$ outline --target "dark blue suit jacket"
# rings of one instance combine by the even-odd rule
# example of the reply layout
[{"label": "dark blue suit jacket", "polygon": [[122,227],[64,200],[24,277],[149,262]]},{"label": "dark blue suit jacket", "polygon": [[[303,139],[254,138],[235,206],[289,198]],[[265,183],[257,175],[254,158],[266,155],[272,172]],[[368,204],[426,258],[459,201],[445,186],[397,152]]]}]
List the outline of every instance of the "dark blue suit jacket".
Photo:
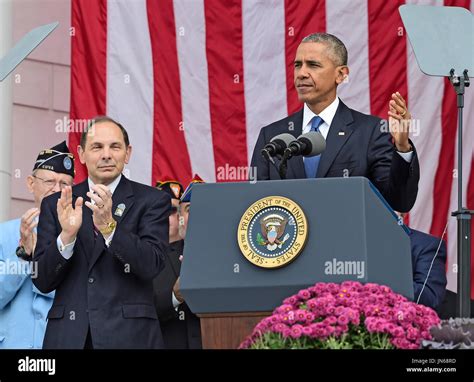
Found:
[{"label": "dark blue suit jacket", "polygon": [[[347,107],[341,100],[337,111],[330,127],[326,142],[326,149],[321,157],[316,177],[364,176],[374,184],[393,208],[398,211],[403,212],[409,211],[414,205],[418,191],[419,171],[419,165],[417,155],[415,150],[411,163],[407,163],[400,155],[396,154],[392,139],[387,126],[381,125],[381,119],[374,116],[363,114]],[[262,128],[259,135],[253,154],[251,165],[257,168],[257,180],[280,179],[278,171],[262,157],[261,151],[268,142],[275,136],[282,133],[290,133],[296,137],[302,134],[303,109],[298,112]],[[289,160],[288,165],[287,179],[306,179],[303,158],[299,156]]]},{"label": "dark blue suit jacket", "polygon": [[[123,176],[113,195],[113,217],[118,223],[110,247],[106,247],[104,240],[100,233],[95,239],[91,210],[83,205],[83,221],[76,240],[72,257],[68,260],[64,259],[58,251],[56,239],[62,230],[57,218],[56,206],[60,193],[43,199],[38,230],[38,240],[34,256],[38,264],[38,277],[32,281],[42,293],[56,290],[55,299],[48,315],[48,321],[43,348],[84,348],[89,327],[93,348],[162,348],[163,344],[159,323],[153,301],[153,280],[162,268],[168,240],[168,219],[170,207],[170,197],[162,191],[129,180]],[[74,201],[80,196],[87,200],[88,183],[86,181],[72,188]],[[122,216],[115,215],[117,206],[122,203],[126,206]]]},{"label": "dark blue suit jacket", "polygon": [[154,280],[155,300],[155,304],[160,322],[164,341],[165,347],[169,349],[201,349],[202,345],[200,325],[200,321],[198,317],[193,314],[185,302],[180,304],[176,310],[172,303],[172,291],[177,279],[180,275],[181,263],[179,256],[183,254],[184,245],[184,241],[180,240],[171,244],[165,260],[165,266],[163,270]]},{"label": "dark blue suit jacket", "polygon": [[[416,230],[410,229],[411,250],[414,285],[415,302],[417,301],[427,276],[433,259],[440,243],[440,239],[431,235]],[[445,295],[447,282],[446,273],[446,264],[447,254],[445,241],[443,241],[437,256],[435,260],[419,302],[434,309],[440,308]]]}]

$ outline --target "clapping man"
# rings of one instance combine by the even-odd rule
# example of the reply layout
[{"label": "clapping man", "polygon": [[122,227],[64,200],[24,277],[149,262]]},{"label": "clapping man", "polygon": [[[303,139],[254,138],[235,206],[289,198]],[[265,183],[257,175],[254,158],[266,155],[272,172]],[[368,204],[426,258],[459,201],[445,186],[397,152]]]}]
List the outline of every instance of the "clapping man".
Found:
[{"label": "clapping man", "polygon": [[88,126],[87,130],[83,132],[78,150],[80,162],[87,166],[88,179],[74,187],[65,187],[60,194],[53,195],[43,200],[38,229],[38,241],[34,259],[38,264],[38,276],[33,282],[44,293],[56,289],[56,294],[52,308],[49,312],[44,347],[52,349],[75,348],[99,349],[108,348],[163,348],[163,342],[160,327],[153,302],[153,280],[163,267],[163,260],[168,244],[168,219],[171,199],[162,191],[127,179],[122,173],[125,164],[129,162],[132,151],[127,132],[121,124],[108,117],[96,117]]}]

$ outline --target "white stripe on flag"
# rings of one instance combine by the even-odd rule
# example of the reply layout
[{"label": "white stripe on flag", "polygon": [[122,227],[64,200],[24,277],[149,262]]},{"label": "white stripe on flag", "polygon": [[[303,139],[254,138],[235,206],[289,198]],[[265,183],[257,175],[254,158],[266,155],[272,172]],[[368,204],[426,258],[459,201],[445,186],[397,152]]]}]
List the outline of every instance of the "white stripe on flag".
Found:
[{"label": "white stripe on flag", "polygon": [[244,76],[245,99],[248,157],[248,163],[250,163],[256,141],[261,127],[287,116],[287,106],[285,58],[285,17],[284,0],[270,0],[263,2],[256,2],[252,0],[243,0],[242,7],[243,41]]},{"label": "white stripe on flag", "polygon": [[206,53],[206,37],[204,7],[203,0],[175,0],[173,4],[175,17],[178,59],[180,75],[183,120],[185,137],[193,173],[197,173],[207,182],[215,182],[216,178],[215,172],[214,153],[211,126],[209,100],[208,71]]},{"label": "white stripe on flag", "polygon": [[127,129],[133,150],[130,163],[128,164],[124,173],[134,180],[146,184],[151,184],[152,178],[153,120],[153,73],[152,56],[148,25],[146,0],[136,0],[132,2],[125,0],[109,0],[107,6],[107,114],[121,123]]},{"label": "white stripe on flag", "polygon": [[[410,135],[416,147],[420,164],[420,176],[418,197],[414,206],[410,213],[410,225],[414,228],[424,232],[429,233],[434,212],[433,201],[434,183],[440,154],[442,139],[442,127],[441,114],[444,91],[444,78],[424,75],[419,68],[411,44],[407,41],[407,61],[408,68],[407,72],[408,88],[408,106],[414,120],[414,130]],[[443,0],[408,0],[406,4],[433,5],[443,6]]]},{"label": "white stripe on flag", "polygon": [[[326,28],[327,32],[335,35],[343,41],[349,53],[348,62],[350,69],[350,74],[347,83],[342,83],[338,88],[338,96],[350,107],[366,114],[370,114],[370,95],[368,49],[368,13],[366,0],[331,0],[326,2]],[[358,19],[354,23],[354,17]]]}]

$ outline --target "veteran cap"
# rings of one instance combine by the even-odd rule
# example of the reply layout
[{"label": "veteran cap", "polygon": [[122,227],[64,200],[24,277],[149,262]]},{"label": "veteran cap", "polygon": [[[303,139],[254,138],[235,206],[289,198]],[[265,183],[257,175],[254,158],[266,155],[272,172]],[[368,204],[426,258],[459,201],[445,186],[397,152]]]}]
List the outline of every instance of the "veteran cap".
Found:
[{"label": "veteran cap", "polygon": [[73,177],[75,176],[74,163],[74,156],[70,153],[65,140],[59,144],[49,149],[43,150],[39,153],[36,161],[34,165],[33,170],[41,169],[53,171],[57,173],[61,173],[69,175]]},{"label": "veteran cap", "polygon": [[192,189],[196,183],[204,183],[204,182],[196,173],[193,178],[190,182],[186,189],[184,191],[181,197],[181,202],[189,202],[191,201],[191,197]]},{"label": "veteran cap", "polygon": [[183,194],[183,186],[178,181],[174,180],[168,180],[164,181],[157,181],[155,187],[167,193],[171,196],[172,199],[180,199],[182,194]]}]

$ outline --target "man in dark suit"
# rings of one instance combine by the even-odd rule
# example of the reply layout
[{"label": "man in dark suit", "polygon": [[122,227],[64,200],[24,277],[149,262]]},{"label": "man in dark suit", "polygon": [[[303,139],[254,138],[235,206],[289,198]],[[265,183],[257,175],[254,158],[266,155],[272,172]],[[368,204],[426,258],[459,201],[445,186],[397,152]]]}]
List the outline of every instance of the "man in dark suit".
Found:
[{"label": "man in dark suit", "polygon": [[294,65],[294,81],[299,100],[304,103],[303,109],[281,120],[262,128],[254,149],[251,165],[257,168],[257,180],[280,179],[278,171],[261,155],[261,151],[274,136],[284,133],[290,133],[296,137],[310,131],[319,131],[326,140],[326,149],[320,156],[305,158],[298,156],[290,159],[288,163],[287,179],[360,176],[367,177],[380,191],[394,209],[404,212],[408,211],[414,204],[417,196],[419,176],[419,165],[415,149],[408,137],[411,116],[407,109],[403,97],[398,93],[393,94],[389,104],[389,124],[377,117],[360,113],[347,107],[336,95],[337,86],[347,78],[349,71],[347,64],[347,51],[343,43],[335,36],[323,32],[305,37],[297,50]]},{"label": "man in dark suit", "polygon": [[414,301],[432,308],[439,311],[445,295],[447,282],[446,273],[446,264],[447,256],[446,245],[444,241],[431,235],[410,228],[410,234],[412,263],[414,286]]},{"label": "man in dark suit", "polygon": [[55,299],[48,315],[48,322],[43,347],[52,349],[73,348],[163,348],[163,343],[159,323],[153,304],[153,279],[163,267],[163,257],[167,248],[168,220],[170,209],[170,197],[157,189],[128,180],[122,173],[124,166],[130,160],[131,150],[126,130],[118,123],[107,117],[97,117],[82,135],[78,150],[80,161],[88,168],[88,179],[74,187],[63,187],[62,192],[43,199],[38,229],[38,240],[34,256],[38,266],[38,276],[33,281],[39,290],[45,293],[56,289]]},{"label": "man in dark suit", "polygon": [[[172,212],[169,218],[169,239],[170,247],[165,258],[165,268],[154,280],[155,303],[162,330],[165,347],[169,349],[202,349],[200,326],[200,321],[198,317],[191,312],[179,290],[179,279],[182,257],[184,246],[184,237],[180,236],[179,225],[184,223],[184,217],[178,214],[180,206],[180,198],[183,192],[181,184],[175,181],[167,181],[157,183],[157,188],[170,194],[172,202]],[[183,206],[190,203],[184,201]]]}]

